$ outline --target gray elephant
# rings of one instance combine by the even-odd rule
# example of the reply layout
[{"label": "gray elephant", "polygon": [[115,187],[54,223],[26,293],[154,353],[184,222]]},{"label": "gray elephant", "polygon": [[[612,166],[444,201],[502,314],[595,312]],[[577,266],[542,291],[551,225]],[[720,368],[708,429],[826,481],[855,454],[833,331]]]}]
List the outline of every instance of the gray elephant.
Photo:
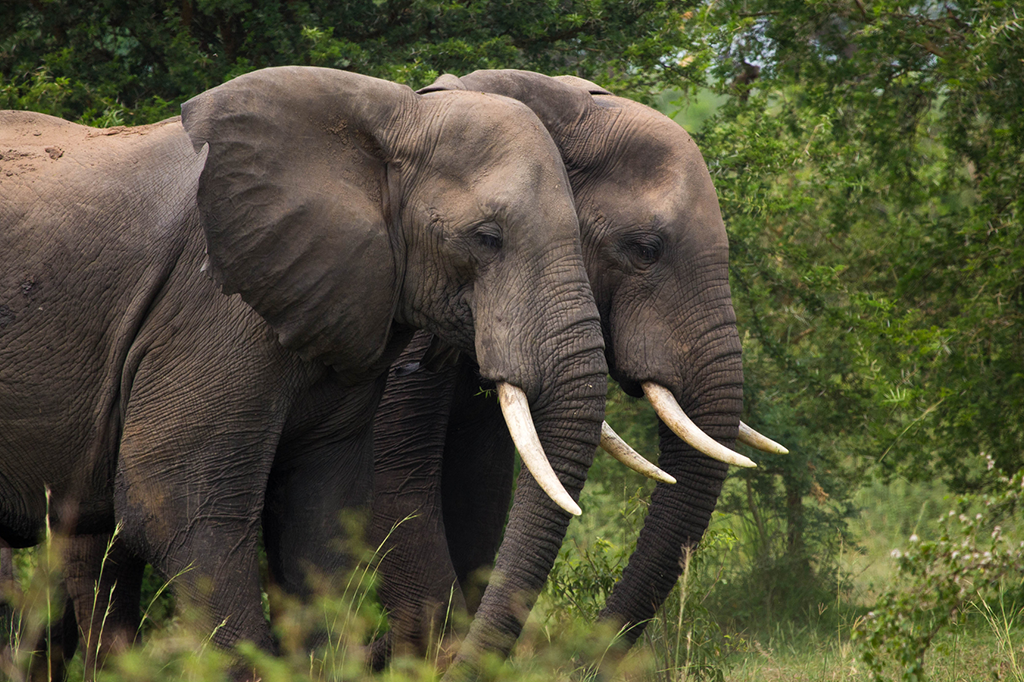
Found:
[{"label": "gray elephant", "polygon": [[[637,548],[600,617],[622,633],[607,667],[635,642],[678,578],[684,549],[695,546],[706,529],[729,463],[750,466],[754,463],[728,449],[739,436],[756,447],[777,452],[784,450],[741,424],[742,384],[741,352],[728,283],[728,242],[711,178],[694,142],[681,127],[655,111],[579,79],[502,70],[478,71],[460,79],[447,75],[423,91],[468,89],[502,94],[524,102],[537,113],[561,151],[573,189],[581,229],[586,267],[600,312],[610,373],[630,396],[648,395],[662,420],[660,467],[678,482],[657,485]],[[390,615],[391,636],[376,643],[372,658],[379,668],[390,649],[423,653],[430,639],[438,635],[446,609],[477,611],[469,636],[472,645],[482,630],[505,651],[518,633],[521,620],[504,621],[495,632],[489,599],[497,592],[492,584],[479,602],[479,586],[470,583],[479,568],[490,567],[499,544],[511,492],[514,449],[496,402],[480,392],[480,373],[470,357],[452,366],[429,372],[415,363],[429,340],[419,334],[395,366],[376,419],[374,539],[385,543],[379,594]],[[508,547],[517,539],[507,531],[494,570],[500,576],[516,569]],[[544,558],[546,570],[555,557],[553,552]]]},{"label": "gray elephant", "polygon": [[[84,536],[109,532],[117,521],[129,551],[175,581],[179,602],[198,608],[221,646],[245,639],[270,649],[271,637],[260,603],[256,542],[261,523],[272,577],[288,592],[306,594],[306,567],[331,574],[348,564],[338,515],[369,503],[372,474],[372,420],[390,365],[418,328],[475,359],[516,423],[526,424],[521,449],[532,453],[536,477],[524,482],[522,507],[509,527],[509,536],[556,551],[599,441],[607,371],[598,315],[583,265],[578,225],[564,168],[549,136],[530,109],[505,97],[469,92],[415,93],[404,86],[327,68],[285,67],[251,72],[183,104],[182,118],[142,127],[98,130],[23,111],[0,113],[0,539],[16,548],[37,543],[44,524]],[[522,558],[508,577],[514,584],[539,585],[550,562]],[[494,618],[507,620],[519,604],[497,604]]]}]

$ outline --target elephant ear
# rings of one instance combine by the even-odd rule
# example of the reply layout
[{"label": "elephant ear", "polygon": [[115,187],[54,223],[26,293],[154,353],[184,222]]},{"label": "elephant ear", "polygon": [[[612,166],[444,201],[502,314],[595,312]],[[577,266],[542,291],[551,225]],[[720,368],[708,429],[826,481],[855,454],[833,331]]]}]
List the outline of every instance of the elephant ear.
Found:
[{"label": "elephant ear", "polygon": [[246,74],[193,98],[182,106],[182,122],[197,151],[208,145],[207,159],[199,182],[197,203],[207,243],[208,269],[227,294],[236,293],[273,327],[281,344],[310,360],[319,360],[342,370],[365,369],[379,360],[387,342],[399,296],[404,258],[394,230],[388,190],[388,137],[394,133],[402,112],[415,106],[416,95],[405,86],[341,71],[309,67],[278,67]]}]

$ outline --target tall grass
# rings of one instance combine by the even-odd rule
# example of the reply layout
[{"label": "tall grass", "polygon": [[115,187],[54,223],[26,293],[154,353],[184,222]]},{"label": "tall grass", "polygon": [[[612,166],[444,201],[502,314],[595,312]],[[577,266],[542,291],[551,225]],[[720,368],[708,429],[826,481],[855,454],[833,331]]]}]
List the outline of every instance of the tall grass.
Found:
[{"label": "tall grass", "polygon": [[971,601],[970,606],[984,621],[995,640],[999,661],[999,673],[1006,679],[1016,682],[1024,682],[1024,589],[1021,589],[1021,580],[1017,579],[1016,590],[1008,590],[1005,583],[1001,583],[997,599]]},{"label": "tall grass", "polygon": [[[900,563],[890,554],[895,545],[906,549],[911,535],[921,543],[942,540],[936,517],[953,502],[940,486],[868,486],[861,501],[862,515],[853,525],[859,543],[839,542],[833,562],[822,565],[830,574],[813,606],[795,614],[764,608],[765,590],[742,591],[760,578],[756,546],[778,529],[762,518],[762,527],[718,513],[698,552],[686,555],[679,583],[624,663],[619,678],[631,682],[924,679],[939,680],[1024,680],[1024,589],[1020,574],[1005,573],[996,591],[975,592],[963,602],[956,619],[931,635],[915,674],[898,652],[851,635],[864,629],[871,611],[879,612],[878,595],[893,587]],[[261,680],[383,680],[393,682],[437,680],[436,662],[446,657],[442,636],[435,640],[430,660],[398,658],[382,673],[373,676],[364,665],[367,644],[386,630],[386,619],[374,597],[375,562],[371,552],[344,583],[315,579],[314,599],[306,603],[272,592],[274,631],[280,650],[273,656],[245,644],[228,653],[212,645],[213,632],[196,632],[188,614],[166,615],[162,604],[173,581],[159,581],[149,589],[143,622],[147,633],[131,651],[110,657],[104,670],[85,671],[79,661],[70,667],[72,681],[94,672],[100,680],[218,680],[245,670]],[[573,529],[510,662],[495,662],[490,670],[495,680],[590,680],[614,634],[594,627],[595,616],[628,559],[633,538],[643,520],[646,495],[642,482],[633,487],[595,486],[583,501],[591,516]],[[33,660],[53,673],[55,661],[44,654],[31,657],[41,634],[60,617],[60,538],[50,534],[37,550],[18,552],[18,569],[22,590],[15,600],[19,625],[12,635],[11,653],[0,676],[18,681],[27,679]],[[1006,545],[1017,546],[1024,537],[1012,519],[999,528]],[[878,669],[865,664],[863,654],[874,646]],[[907,608],[927,608],[926,596],[921,596]],[[104,641],[101,632],[83,635],[83,641]],[[739,617],[762,608],[763,618]],[[973,537],[991,540],[991,527]]]},{"label": "tall grass", "polygon": [[[0,644],[0,675],[15,681],[27,680],[34,669],[36,678],[43,675],[49,680],[62,675],[63,661],[54,645],[55,638],[50,635],[50,629],[59,622],[63,614],[64,600],[61,591],[61,538],[53,533],[47,516],[43,542],[35,558],[35,568],[17,582],[9,595],[11,614],[8,641]],[[48,507],[51,495],[47,490],[46,497]],[[37,646],[38,642],[44,643],[41,651]],[[19,576],[15,565],[15,578]]]}]

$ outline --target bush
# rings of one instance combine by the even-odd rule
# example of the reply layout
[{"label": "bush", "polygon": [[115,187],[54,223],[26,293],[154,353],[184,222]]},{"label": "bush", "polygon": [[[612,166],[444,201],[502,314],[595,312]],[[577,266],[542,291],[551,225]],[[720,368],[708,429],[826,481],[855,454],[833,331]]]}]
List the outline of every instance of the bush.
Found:
[{"label": "bush", "polygon": [[937,540],[924,540],[912,534],[905,548],[893,550],[892,555],[896,561],[896,576],[855,632],[863,661],[873,680],[883,681],[888,668],[894,666],[900,670],[900,679],[912,682],[925,679],[925,655],[939,631],[954,625],[972,613],[981,616],[1001,636],[1016,679],[1024,679],[1024,660],[1016,659],[1014,631],[1019,635],[1024,622],[1024,582],[1020,579],[1024,566],[1024,542],[1016,543],[1009,541],[1003,527],[1021,507],[1024,478],[1024,470],[1012,477],[1000,476],[1001,485],[991,493],[965,495],[956,499],[955,506],[939,519],[940,532]]}]

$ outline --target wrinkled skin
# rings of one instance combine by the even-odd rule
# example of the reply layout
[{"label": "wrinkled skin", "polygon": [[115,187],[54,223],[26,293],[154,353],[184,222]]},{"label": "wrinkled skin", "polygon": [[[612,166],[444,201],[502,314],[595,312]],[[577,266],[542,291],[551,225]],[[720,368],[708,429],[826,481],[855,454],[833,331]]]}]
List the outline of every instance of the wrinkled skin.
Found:
[{"label": "wrinkled skin", "polygon": [[[246,639],[268,649],[273,645],[260,602],[256,544],[261,522],[272,579],[287,592],[306,594],[306,567],[330,574],[350,564],[339,516],[368,504],[372,482],[372,420],[390,365],[418,327],[478,361],[483,376],[524,390],[545,450],[571,496],[578,497],[596,446],[603,412],[606,368],[599,320],[584,270],[576,218],[559,154],[532,111],[506,98],[465,92],[418,95],[403,86],[329,69],[288,67],[256,71],[207,92],[183,105],[183,117],[140,128],[97,130],[26,112],[0,113],[0,431],[0,539],[15,547],[37,543],[48,511],[53,528],[77,535],[77,560],[66,567],[82,630],[88,632],[96,548],[119,521],[126,560],[111,572],[137,576],[144,561],[175,582],[179,603],[196,610],[221,646]],[[509,532],[548,542],[542,556],[525,560],[509,578],[530,589],[542,582],[562,536],[550,536],[549,518],[564,530],[569,518],[530,479],[522,519]],[[510,599],[495,605],[498,620],[518,608]]]},{"label": "wrinkled skin", "polygon": [[[585,81],[514,71],[479,71],[461,79],[445,75],[431,88],[464,88],[500,93],[523,101],[539,115],[561,151],[574,192],[588,273],[600,312],[611,374],[629,395],[640,396],[640,383],[651,379],[671,390],[682,407],[704,431],[728,447],[735,442],[742,404],[742,372],[739,342],[728,282],[726,234],[711,179],[696,145],[681,127],[648,107],[614,96]],[[374,540],[385,542],[379,593],[390,614],[392,637],[375,643],[373,662],[379,667],[390,651],[423,653],[441,630],[446,611],[477,611],[476,628],[488,605],[479,606],[479,573],[489,568],[499,544],[512,484],[513,448],[494,399],[480,394],[477,370],[469,357],[438,371],[411,371],[424,340],[418,336],[397,363],[376,419]],[[614,660],[633,644],[680,574],[683,549],[695,546],[707,528],[727,467],[696,452],[662,425],[660,467],[678,479],[677,485],[658,484],[636,550],[600,617],[616,630],[625,628],[614,652],[606,656],[606,673],[614,669]],[[504,544],[494,572],[504,573]]]}]

